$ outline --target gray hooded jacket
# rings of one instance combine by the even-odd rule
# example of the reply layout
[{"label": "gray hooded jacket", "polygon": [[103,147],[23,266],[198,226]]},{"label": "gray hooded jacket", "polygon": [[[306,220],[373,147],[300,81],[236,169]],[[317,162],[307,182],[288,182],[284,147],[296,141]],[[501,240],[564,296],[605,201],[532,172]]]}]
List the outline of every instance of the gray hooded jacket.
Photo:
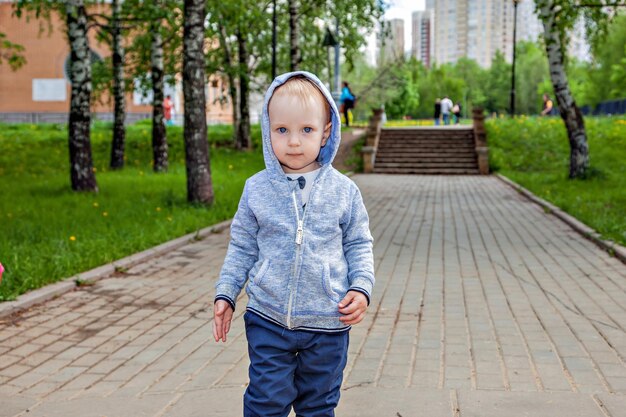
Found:
[{"label": "gray hooded jacket", "polygon": [[[339,147],[341,123],[339,113],[330,93],[317,77],[310,73],[299,71],[278,76],[269,88],[265,96],[262,118],[263,149],[266,169],[247,179],[237,211],[231,225],[231,240],[216,288],[216,299],[225,299],[234,308],[238,296],[247,281],[246,291],[249,297],[247,309],[286,328],[323,331],[342,331],[350,328],[339,320],[338,304],[350,289],[364,293],[369,299],[374,283],[372,243],[368,217],[360,192],[352,180],[335,170],[331,164]],[[306,208],[302,209],[301,192],[296,181],[289,181],[271,147],[268,103],[275,89],[294,75],[302,75],[313,81],[320,89],[330,104],[332,128],[330,138],[317,156],[322,168],[313,184]]]}]

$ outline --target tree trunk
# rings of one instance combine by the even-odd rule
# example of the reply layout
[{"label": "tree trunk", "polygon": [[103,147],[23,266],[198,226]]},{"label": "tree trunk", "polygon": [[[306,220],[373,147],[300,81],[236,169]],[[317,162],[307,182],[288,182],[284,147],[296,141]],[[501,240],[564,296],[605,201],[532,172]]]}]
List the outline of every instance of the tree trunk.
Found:
[{"label": "tree trunk", "polygon": [[153,170],[156,172],[166,172],[168,168],[168,148],[164,118],[163,99],[164,101],[164,63],[162,37],[159,30],[160,22],[151,23],[151,32],[152,36],[151,43],[151,73],[153,93],[152,143],[153,153]]},{"label": "tree trunk", "polygon": [[124,74],[124,51],[122,43],[122,37],[120,19],[120,15],[121,5],[120,0],[112,0],[112,16],[111,20],[112,32],[112,53],[113,75],[114,115],[113,139],[112,144],[110,168],[115,169],[121,169],[124,165],[125,131],[125,97]]},{"label": "tree trunk", "polygon": [[239,76],[240,98],[240,117],[238,139],[237,147],[240,149],[251,149],[252,145],[250,135],[249,89],[248,58],[248,54],[246,40],[247,33],[238,28],[237,33],[239,60]]},{"label": "tree trunk", "polygon": [[208,148],[206,117],[205,80],[204,32],[205,6],[205,0],[185,0],[184,5],[183,69],[184,115],[184,133],[186,161],[188,201],[196,203],[211,204],[213,200],[213,195]]},{"label": "tree trunk", "polygon": [[567,76],[565,71],[563,48],[557,27],[555,5],[552,0],[538,0],[539,14],[544,26],[544,37],[549,64],[551,78],[560,114],[565,124],[568,134],[570,149],[570,163],[569,178],[578,178],[584,175],[589,166],[589,152],[583,116],[576,104],[569,88]]},{"label": "tree trunk", "polygon": [[229,93],[231,100],[233,115],[233,144],[239,149],[239,127],[240,121],[239,116],[238,95],[235,76],[234,75],[234,67],[232,61],[232,54],[227,41],[227,34],[223,25],[219,24],[219,31],[221,46],[224,53],[226,73],[228,78],[229,89]]},{"label": "tree trunk", "polygon": [[87,36],[87,18],[83,0],[71,0],[66,6],[66,15],[67,33],[71,51],[71,64],[70,68],[71,86],[71,97],[69,123],[69,145],[71,186],[74,191],[98,191],[93,166],[90,139],[90,125],[91,117],[90,110],[91,88],[91,69],[90,52]]},{"label": "tree trunk", "polygon": [[300,55],[298,44],[298,39],[299,35],[298,30],[298,7],[297,0],[288,0],[289,13],[290,35],[290,67],[291,71],[297,71],[301,60]]}]

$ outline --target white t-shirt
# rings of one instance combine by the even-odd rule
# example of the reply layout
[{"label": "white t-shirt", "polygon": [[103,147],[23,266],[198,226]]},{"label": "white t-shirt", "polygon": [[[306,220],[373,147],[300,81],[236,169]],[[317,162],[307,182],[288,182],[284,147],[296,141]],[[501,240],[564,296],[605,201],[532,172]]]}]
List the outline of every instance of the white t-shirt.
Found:
[{"label": "white t-shirt", "polygon": [[305,206],[308,202],[312,186],[314,181],[318,175],[321,168],[319,168],[313,171],[305,173],[287,173],[286,176],[291,179],[297,181],[299,177],[304,177],[306,182],[305,181],[305,186],[302,190],[302,202]]},{"label": "white t-shirt", "polygon": [[444,98],[441,102],[441,110],[442,114],[449,114],[451,109],[452,109],[453,105],[452,101],[448,98]]}]

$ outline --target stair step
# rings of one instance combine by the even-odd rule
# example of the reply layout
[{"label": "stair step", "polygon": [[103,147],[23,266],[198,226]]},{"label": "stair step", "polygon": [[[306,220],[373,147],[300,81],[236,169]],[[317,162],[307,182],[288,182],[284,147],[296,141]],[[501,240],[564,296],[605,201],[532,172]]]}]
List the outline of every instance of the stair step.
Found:
[{"label": "stair step", "polygon": [[474,132],[450,132],[446,133],[432,132],[408,133],[402,132],[387,132],[383,131],[379,133],[381,138],[474,138]]},{"label": "stair step", "polygon": [[425,138],[417,139],[406,139],[408,138],[394,139],[382,138],[379,140],[379,144],[404,144],[408,143],[413,144],[469,144],[474,145],[474,140],[466,138],[450,140],[451,139],[429,139]]},{"label": "stair step", "polygon": [[476,148],[472,146],[409,146],[405,147],[399,146],[379,146],[378,149],[378,153],[383,152],[413,153],[418,152],[428,152],[432,153],[443,152],[476,152]]},{"label": "stair step", "polygon": [[474,138],[456,138],[452,139],[448,138],[447,139],[427,138],[385,138],[381,137],[378,144],[402,144],[406,143],[417,144],[470,144],[474,145],[475,143]]},{"label": "stair step", "polygon": [[477,162],[476,158],[414,158],[410,159],[390,158],[379,158],[377,157],[375,161],[376,165],[388,163],[408,164],[417,163],[447,163],[451,164],[462,163],[467,163],[476,164]]},{"label": "stair step", "polygon": [[395,133],[418,134],[424,134],[428,133],[448,135],[461,133],[474,132],[472,127],[467,128],[456,128],[452,129],[448,128],[409,128],[382,128],[381,131],[383,133]]},{"label": "stair step", "polygon": [[404,151],[395,149],[397,150],[382,149],[384,150],[377,150],[376,157],[383,156],[388,156],[413,157],[417,158],[426,157],[448,157],[452,158],[460,156],[462,157],[469,156],[475,156],[476,154],[475,150],[445,149],[413,149]]},{"label": "stair step", "polygon": [[433,168],[443,169],[450,168],[459,168],[474,169],[478,169],[478,164],[456,163],[458,164],[442,163],[432,162],[404,164],[398,164],[390,162],[383,163],[374,165],[374,170],[390,168],[403,168],[410,169]]},{"label": "stair step", "polygon": [[424,168],[422,169],[400,168],[391,168],[389,169],[374,169],[374,173],[385,174],[410,174],[433,175],[437,174],[440,175],[478,175],[479,173],[478,169],[462,169],[440,168],[428,169]]},{"label": "stair step", "polygon": [[381,135],[380,141],[388,141],[392,142],[397,141],[433,141],[437,142],[454,141],[469,141],[474,142],[474,136],[465,136],[445,137],[423,136],[389,136]]}]

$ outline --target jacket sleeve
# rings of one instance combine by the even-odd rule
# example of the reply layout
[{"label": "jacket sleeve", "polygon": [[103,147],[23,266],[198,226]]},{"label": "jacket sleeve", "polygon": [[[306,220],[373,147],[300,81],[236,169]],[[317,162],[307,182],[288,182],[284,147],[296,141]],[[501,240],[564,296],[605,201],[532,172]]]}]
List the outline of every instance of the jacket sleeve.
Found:
[{"label": "jacket sleeve", "polygon": [[237,211],[231,224],[231,238],[228,249],[216,288],[216,293],[215,300],[222,299],[229,302],[234,311],[237,298],[244,286],[248,278],[248,274],[258,258],[258,249],[257,240],[258,224],[256,218],[248,206],[248,182],[246,182],[242,196],[239,203]]},{"label": "jacket sleeve", "polygon": [[348,222],[343,225],[343,249],[348,265],[348,280],[350,284],[350,290],[361,292],[368,298],[369,303],[375,280],[374,272],[373,251],[373,240],[369,228],[369,218],[360,193],[355,185],[352,197],[351,212]]}]

